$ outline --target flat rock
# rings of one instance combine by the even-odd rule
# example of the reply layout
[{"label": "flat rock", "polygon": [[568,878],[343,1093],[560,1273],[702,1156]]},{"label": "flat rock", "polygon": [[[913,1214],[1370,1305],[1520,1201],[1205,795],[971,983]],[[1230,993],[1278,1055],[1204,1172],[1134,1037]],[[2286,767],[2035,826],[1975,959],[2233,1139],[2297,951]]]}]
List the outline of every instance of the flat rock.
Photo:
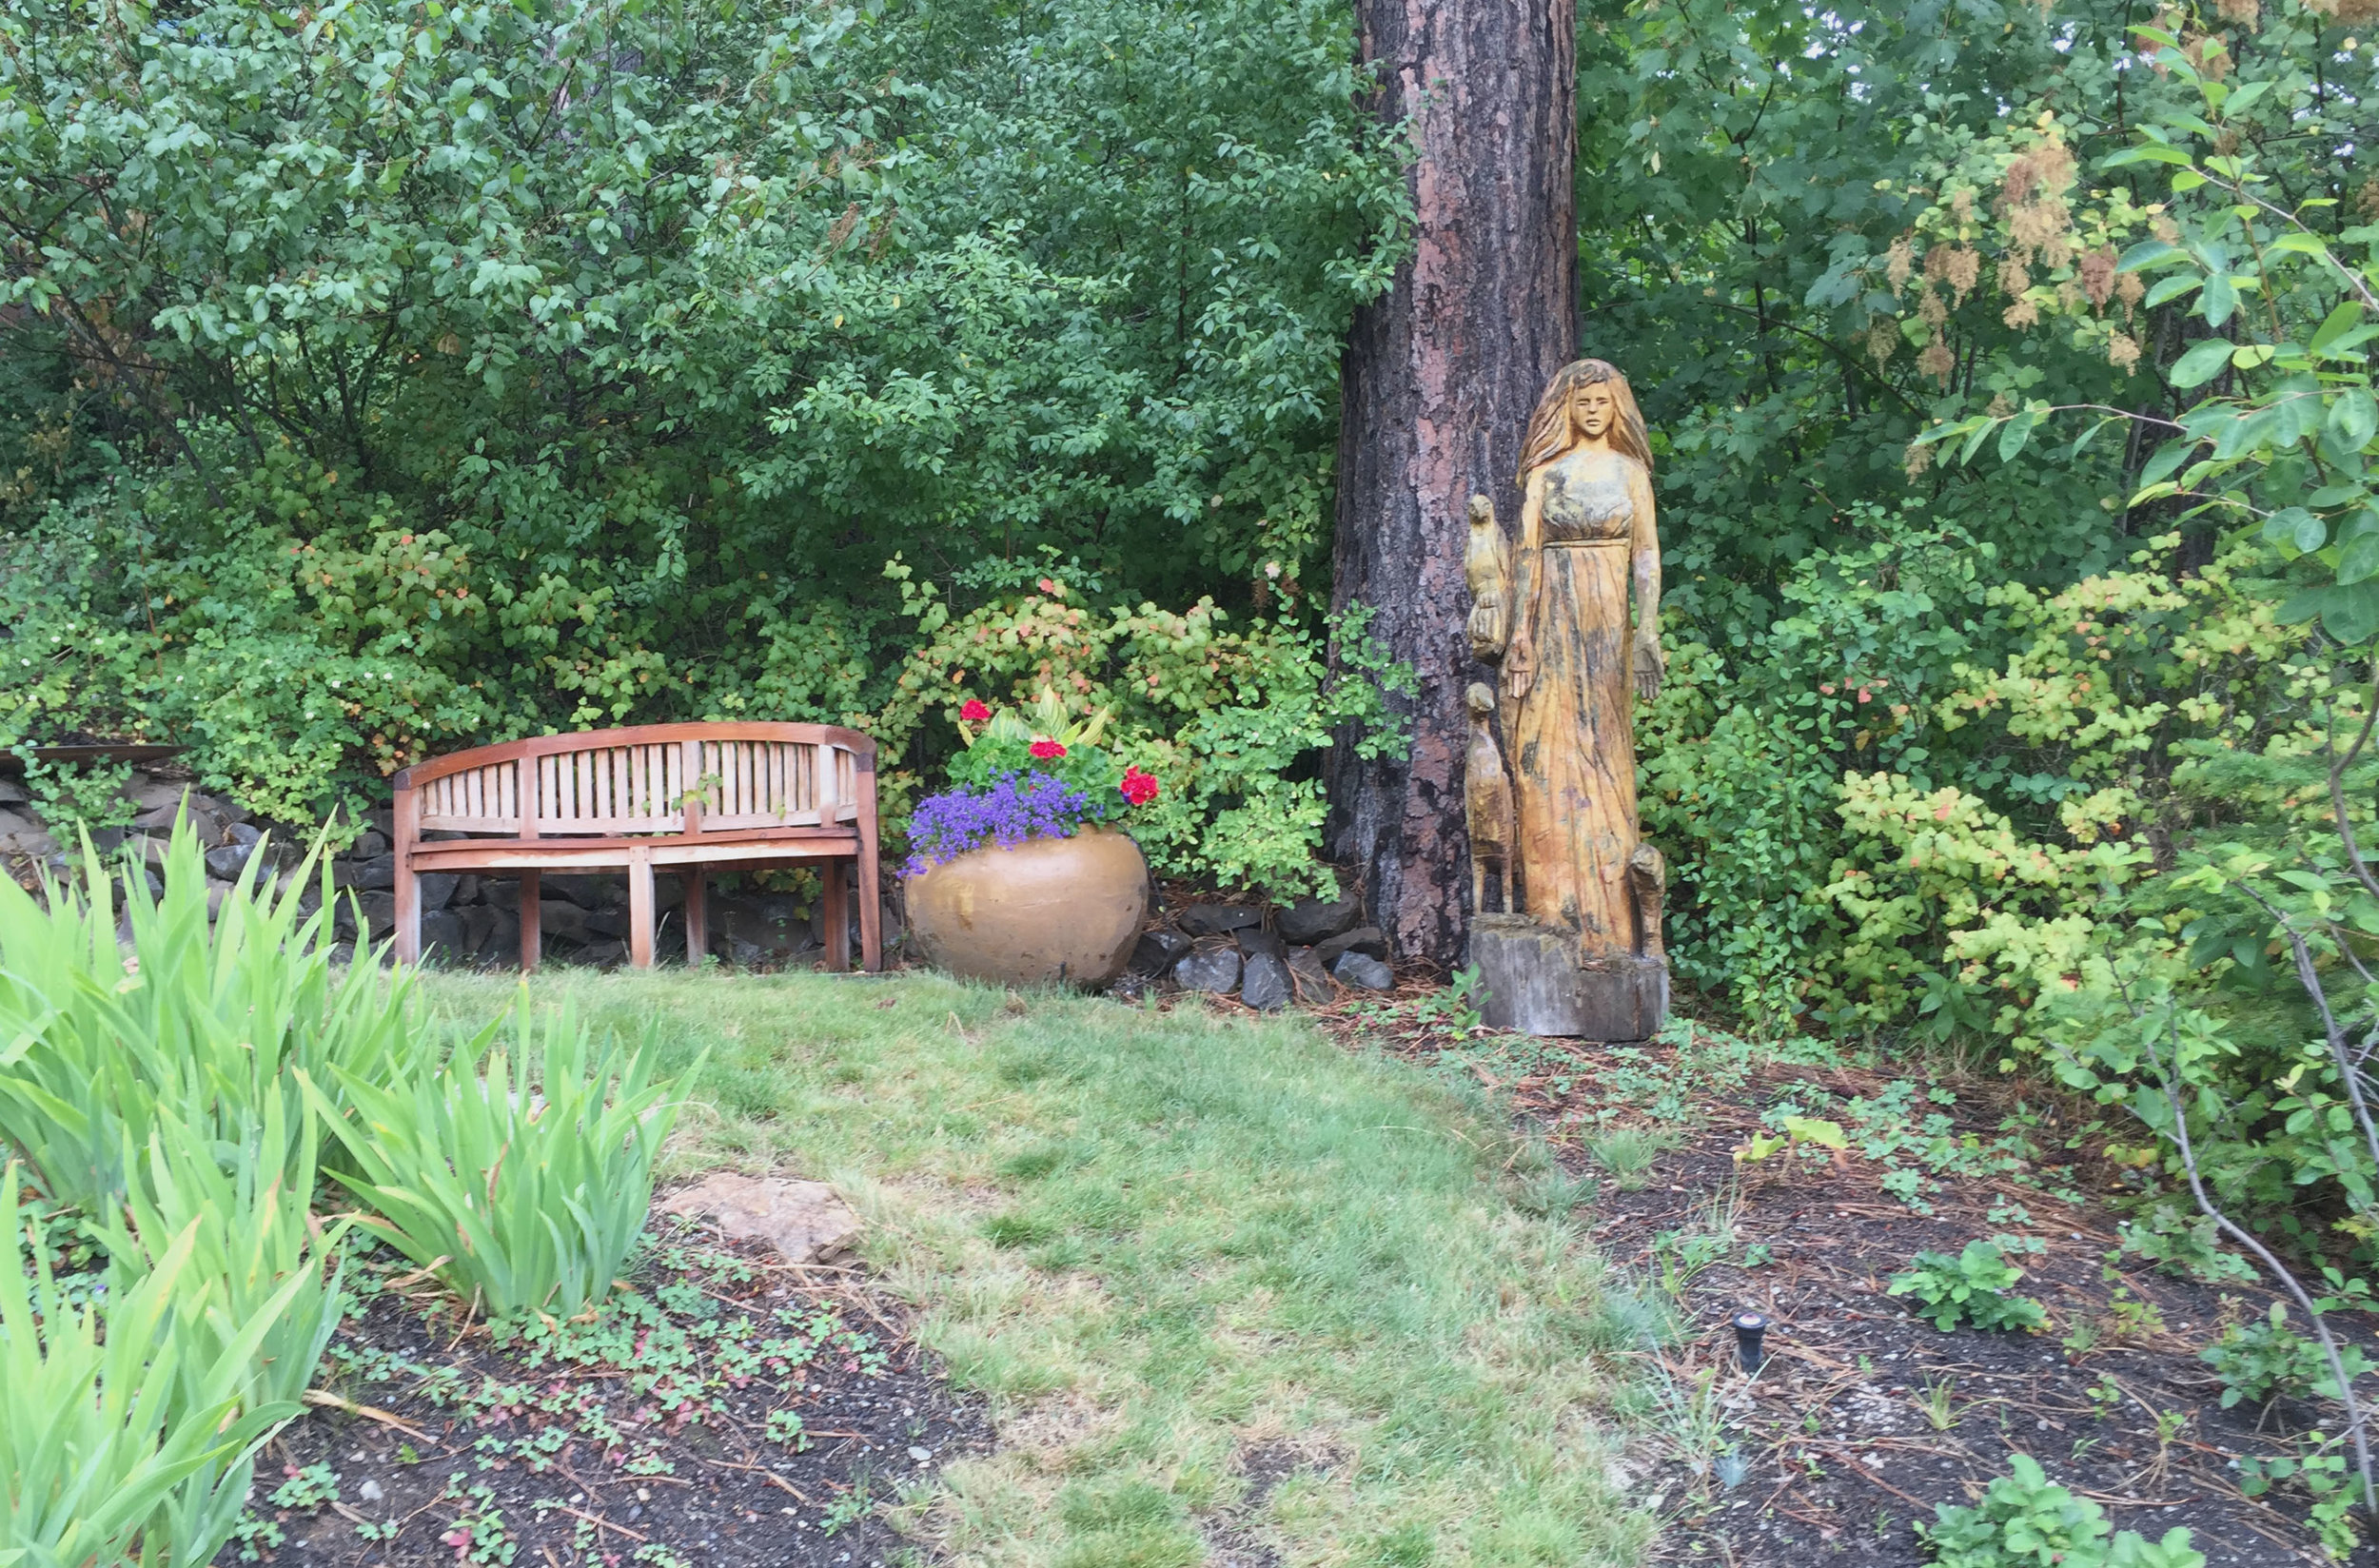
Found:
[{"label": "flat rock", "polygon": [[541,892],[546,898],[561,897],[587,909],[598,909],[609,907],[624,900],[624,878],[616,876],[572,873],[546,873],[541,878]]},{"label": "flat rock", "polygon": [[1347,986],[1375,990],[1392,990],[1395,983],[1392,970],[1382,960],[1361,951],[1347,951],[1341,955],[1330,970],[1336,981]]},{"label": "flat rock", "polygon": [[1376,927],[1361,927],[1314,944],[1314,951],[1324,964],[1330,967],[1334,974],[1338,957],[1348,952],[1358,952],[1385,961],[1388,951],[1385,933]]},{"label": "flat rock", "polygon": [[444,963],[454,963],[467,956],[472,950],[467,940],[467,929],[460,913],[451,910],[442,909],[424,912],[420,923],[422,951],[424,956]]},{"label": "flat rock", "polygon": [[421,909],[423,913],[444,911],[453,899],[460,878],[454,873],[426,872],[417,876],[416,881]]},{"label": "flat rock", "polygon": [[1234,949],[1214,949],[1190,952],[1177,963],[1172,972],[1176,982],[1187,990],[1228,995],[1238,987],[1242,967],[1240,954]]},{"label": "flat rock", "polygon": [[1192,936],[1202,936],[1223,934],[1261,924],[1262,916],[1260,910],[1235,906],[1199,904],[1190,906],[1182,915],[1179,922],[1181,929]]},{"label": "flat rock", "polygon": [[858,1216],[824,1183],[775,1177],[757,1178],[718,1171],[664,1198],[659,1206],[666,1214],[710,1216],[729,1240],[758,1238],[768,1241],[789,1264],[830,1262],[847,1252],[863,1228]]},{"label": "flat rock", "polygon": [[1352,898],[1325,902],[1304,897],[1279,913],[1277,924],[1281,936],[1291,945],[1311,945],[1347,932],[1362,923],[1361,900]]},{"label": "flat rock", "polygon": [[1278,1010],[1288,1006],[1293,995],[1292,976],[1284,959],[1272,953],[1255,952],[1245,959],[1240,997],[1243,1003],[1252,1009],[1264,1011]]},{"label": "flat rock", "polygon": [[1127,965],[1134,972],[1153,976],[1162,974],[1190,951],[1193,944],[1188,936],[1172,930],[1155,929],[1142,933]]},{"label": "flat rock", "polygon": [[391,852],[362,859],[342,858],[333,862],[332,880],[335,888],[375,891],[393,890],[395,883],[395,857]]}]

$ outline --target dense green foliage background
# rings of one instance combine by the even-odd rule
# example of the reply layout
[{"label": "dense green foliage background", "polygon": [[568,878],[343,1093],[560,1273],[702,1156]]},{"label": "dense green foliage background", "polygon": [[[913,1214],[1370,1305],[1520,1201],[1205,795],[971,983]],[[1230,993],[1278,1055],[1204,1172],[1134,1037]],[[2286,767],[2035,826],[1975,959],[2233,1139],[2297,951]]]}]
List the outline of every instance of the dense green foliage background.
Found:
[{"label": "dense green foliage background", "polygon": [[[542,727],[711,715],[857,717],[903,749],[909,789],[930,778],[958,698],[1061,687],[1117,701],[1191,813],[1166,823],[1170,865],[1288,888],[1317,837],[1310,759],[1329,728],[1379,716],[1360,637],[1321,657],[1340,337],[1403,253],[1399,149],[1366,113],[1342,0],[925,0],[855,8],[665,3],[88,8],[31,1],[0,16],[0,743],[77,727],[188,739],[207,775],[290,817],[363,794],[408,756]],[[2182,977],[2226,1034],[2200,1085],[2226,1129],[2225,1190],[2368,1242],[2356,1217],[2379,1166],[2330,1137],[2302,1009],[2272,974],[2278,930],[2223,866],[2321,859],[2326,737],[2366,714],[2347,656],[2379,629],[2365,307],[2379,186],[2352,167],[2372,130],[2370,0],[1833,6],[1643,0],[1583,7],[1579,49],[1584,349],[1628,366],[1658,439],[1672,681],[1641,721],[1646,825],[1676,869],[1671,951],[1681,977],[1736,1013],[1892,1041],[1929,1037],[2080,1065],[2108,1036],[2076,1010],[2124,961]]]}]

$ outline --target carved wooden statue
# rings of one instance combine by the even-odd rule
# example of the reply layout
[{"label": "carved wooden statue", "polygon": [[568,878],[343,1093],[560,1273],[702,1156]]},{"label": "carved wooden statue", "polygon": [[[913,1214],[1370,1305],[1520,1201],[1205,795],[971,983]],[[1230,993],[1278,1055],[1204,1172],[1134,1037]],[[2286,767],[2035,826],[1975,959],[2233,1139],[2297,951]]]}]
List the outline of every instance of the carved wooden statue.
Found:
[{"label": "carved wooden statue", "polygon": [[1470,738],[1465,756],[1465,797],[1473,882],[1473,911],[1486,912],[1486,866],[1491,859],[1499,869],[1504,911],[1515,911],[1512,862],[1514,813],[1511,790],[1502,756],[1490,730],[1496,703],[1493,691],[1485,685],[1474,682],[1466,690],[1466,704],[1470,716]]},{"label": "carved wooden statue", "polygon": [[1664,872],[1658,853],[1638,839],[1633,703],[1657,696],[1663,669],[1657,622],[1661,576],[1645,424],[1624,376],[1604,361],[1581,360],[1556,373],[1529,421],[1520,470],[1524,501],[1507,575],[1493,565],[1501,540],[1482,542],[1479,502],[1465,565],[1475,595],[1484,581],[1497,591],[1501,638],[1483,640],[1477,610],[1469,627],[1474,651],[1488,658],[1487,641],[1503,642],[1501,709],[1516,833],[1520,919],[1499,916],[1474,924],[1472,955],[1504,1003],[1489,1009],[1489,1021],[1541,1032],[1641,1039],[1656,1027],[1667,1002],[1661,923]]}]

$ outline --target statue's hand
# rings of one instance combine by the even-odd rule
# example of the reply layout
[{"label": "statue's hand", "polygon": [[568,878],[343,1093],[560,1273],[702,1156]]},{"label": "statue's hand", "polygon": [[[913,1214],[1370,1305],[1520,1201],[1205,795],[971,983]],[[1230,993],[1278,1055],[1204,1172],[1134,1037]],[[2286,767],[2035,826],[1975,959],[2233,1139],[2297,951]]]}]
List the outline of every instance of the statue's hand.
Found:
[{"label": "statue's hand", "polygon": [[1507,644],[1502,663],[1502,682],[1505,696],[1513,701],[1524,697],[1529,693],[1533,676],[1533,651],[1530,642],[1524,637],[1515,637]]},{"label": "statue's hand", "polygon": [[1638,696],[1647,702],[1656,699],[1659,695],[1664,671],[1664,656],[1657,637],[1639,637],[1635,642],[1632,660],[1634,681]]}]

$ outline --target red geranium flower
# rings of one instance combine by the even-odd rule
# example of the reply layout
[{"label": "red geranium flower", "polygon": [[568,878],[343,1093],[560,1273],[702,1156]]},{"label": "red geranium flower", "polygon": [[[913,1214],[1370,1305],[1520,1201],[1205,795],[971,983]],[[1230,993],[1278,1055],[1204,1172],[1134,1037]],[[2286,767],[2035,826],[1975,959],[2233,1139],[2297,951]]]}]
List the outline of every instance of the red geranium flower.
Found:
[{"label": "red geranium flower", "polygon": [[1047,760],[1060,758],[1067,755],[1067,748],[1055,740],[1044,738],[1032,741],[1029,748],[1030,755],[1034,758]]},{"label": "red geranium flower", "polygon": [[984,703],[978,699],[970,697],[961,705],[960,717],[964,722],[978,723],[989,720],[992,716],[992,710]]},{"label": "red geranium flower", "polygon": [[1136,765],[1127,765],[1119,789],[1131,806],[1141,806],[1155,798],[1159,793],[1159,784],[1155,777],[1137,769]]}]

